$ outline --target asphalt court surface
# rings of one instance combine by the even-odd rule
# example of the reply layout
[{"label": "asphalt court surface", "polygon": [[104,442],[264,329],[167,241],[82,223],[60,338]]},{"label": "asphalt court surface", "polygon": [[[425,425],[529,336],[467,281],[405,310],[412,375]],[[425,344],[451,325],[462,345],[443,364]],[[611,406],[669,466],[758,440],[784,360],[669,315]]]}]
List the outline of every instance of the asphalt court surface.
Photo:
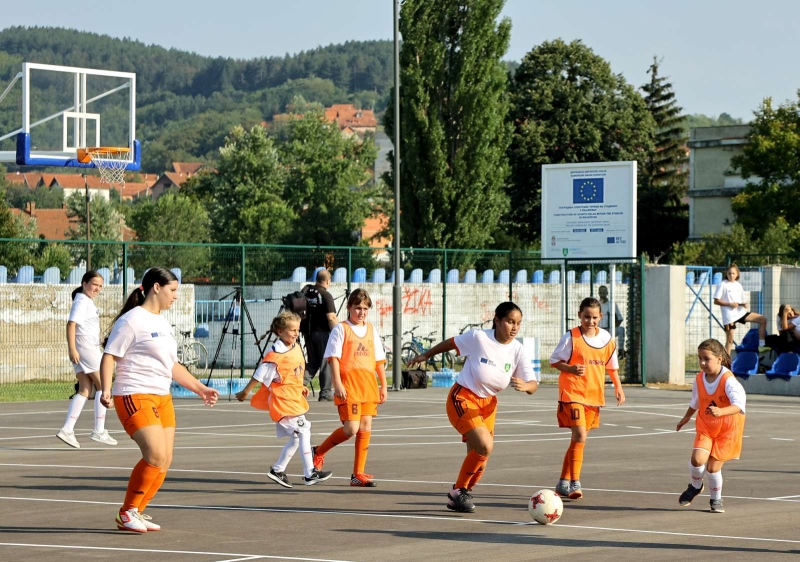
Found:
[{"label": "asphalt court surface", "polygon": [[[609,406],[602,410],[600,429],[590,432],[581,479],[586,498],[566,504],[562,519],[553,526],[535,525],[527,513],[527,500],[535,490],[555,486],[570,435],[555,424],[556,388],[547,384],[531,397],[508,389],[500,394],[495,447],[482,482],[474,489],[475,514],[456,514],[445,509],[446,497],[466,452],[443,409],[447,389],[435,388],[392,393],[374,423],[367,470],[379,481],[376,489],[356,489],[349,486],[353,455],[352,440],[327,454],[325,468],[335,473],[329,481],[310,487],[302,485],[300,458],[292,459],[287,472],[296,487],[284,490],[265,477],[283,445],[267,415],[242,403],[223,401],[211,410],[195,400],[176,400],[178,427],[174,462],[164,485],[147,511],[163,530],[140,535],[117,531],[113,519],[123,498],[128,476],[141,454],[110,411],[107,426],[120,445],[111,448],[89,441],[93,404],[87,404],[75,430],[83,448],[72,450],[54,437],[64,418],[68,401],[0,404],[0,560],[60,561],[125,559],[212,562],[250,560],[425,561],[530,560],[671,560],[723,555],[727,560],[800,560],[800,456],[797,451],[800,401],[794,398],[749,395],[743,457],[725,464],[723,496],[727,513],[710,514],[707,491],[688,508],[678,506],[678,496],[688,484],[688,462],[694,436],[693,421],[677,434],[674,427],[687,408],[690,392],[625,387],[628,401],[623,407]],[[339,424],[333,403],[311,402],[312,444],[318,444]]]}]

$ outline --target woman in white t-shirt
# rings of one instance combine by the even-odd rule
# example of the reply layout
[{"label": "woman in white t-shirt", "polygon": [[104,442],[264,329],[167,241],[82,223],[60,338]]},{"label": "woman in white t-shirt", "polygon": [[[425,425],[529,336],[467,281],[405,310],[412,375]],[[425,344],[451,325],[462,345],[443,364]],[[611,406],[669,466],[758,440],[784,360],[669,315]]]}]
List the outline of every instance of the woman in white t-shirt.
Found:
[{"label": "woman in white t-shirt", "polygon": [[72,292],[72,304],[66,328],[66,336],[70,361],[73,365],[78,381],[78,390],[71,400],[64,425],[56,435],[60,440],[74,448],[81,448],[74,434],[74,427],[93,388],[99,389],[95,392],[94,408],[95,422],[90,437],[94,441],[109,445],[116,445],[117,441],[110,436],[105,428],[106,408],[101,402],[100,381],[99,373],[101,360],[99,314],[93,300],[103,289],[103,278],[97,271],[89,270],[82,276],[81,285]]},{"label": "woman in white t-shirt", "polygon": [[767,320],[763,315],[747,311],[748,305],[744,300],[744,289],[739,282],[740,272],[737,264],[731,264],[726,271],[726,279],[719,284],[714,294],[714,304],[721,306],[722,322],[726,335],[725,351],[730,354],[733,347],[734,332],[737,323],[745,324],[751,322],[759,324],[759,346],[765,346]]},{"label": "woman in white t-shirt", "polygon": [[497,408],[497,394],[510,385],[516,390],[532,394],[538,389],[538,381],[532,367],[531,359],[516,337],[521,325],[522,315],[520,308],[512,302],[503,302],[496,308],[492,329],[469,331],[440,343],[409,361],[409,366],[426,363],[430,358],[450,350],[456,350],[458,355],[467,357],[465,363],[448,395],[446,406],[449,421],[460,434],[467,447],[467,454],[453,488],[448,494],[447,508],[454,511],[471,513],[475,511],[471,491],[481,478],[493,448],[494,427]]},{"label": "woman in white t-shirt", "polygon": [[[101,363],[102,401],[110,407],[112,389],[115,409],[124,428],[141,450],[142,458],[134,468],[129,481],[124,502],[116,519],[117,529],[141,533],[160,529],[143,511],[162,485],[172,460],[175,432],[175,414],[170,391],[172,379],[199,395],[207,405],[214,406],[218,397],[218,391],[205,386],[177,361],[177,345],[171,324],[160,312],[170,308],[178,296],[178,281],[172,271],[155,266],[147,271],[140,286],[132,292],[116,319],[105,346],[105,351]],[[116,377],[111,390],[111,384],[116,364]]]}]

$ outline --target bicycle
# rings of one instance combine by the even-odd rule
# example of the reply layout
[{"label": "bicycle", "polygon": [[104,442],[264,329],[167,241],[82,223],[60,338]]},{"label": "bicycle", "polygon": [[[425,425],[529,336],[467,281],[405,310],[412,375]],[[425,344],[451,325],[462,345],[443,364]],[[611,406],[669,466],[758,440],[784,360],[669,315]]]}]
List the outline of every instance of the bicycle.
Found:
[{"label": "bicycle", "polygon": [[[428,351],[431,347],[436,338],[432,336],[437,332],[431,332],[427,337],[417,337],[414,333],[420,326],[416,326],[403,333],[403,336],[411,335],[411,341],[404,344],[401,350],[401,359],[406,366],[416,356]],[[441,367],[442,371],[446,367],[453,368],[455,360],[454,355],[449,351],[441,354]],[[432,357],[425,363],[433,366],[434,370],[438,370],[436,359]],[[427,343],[427,347],[423,345],[423,341]]]},{"label": "bicycle", "polygon": [[193,366],[195,371],[205,371],[208,366],[208,351],[206,347],[203,343],[196,340],[193,336],[192,331],[179,331],[180,338],[178,341],[178,362],[188,368]]},{"label": "bicycle", "polygon": [[[492,320],[487,320],[482,322],[476,323],[471,323],[467,324],[460,329],[459,335],[463,334],[468,331],[475,329],[484,329],[485,324],[486,324]],[[455,360],[459,365],[463,365],[465,361],[466,357],[458,355]]]}]

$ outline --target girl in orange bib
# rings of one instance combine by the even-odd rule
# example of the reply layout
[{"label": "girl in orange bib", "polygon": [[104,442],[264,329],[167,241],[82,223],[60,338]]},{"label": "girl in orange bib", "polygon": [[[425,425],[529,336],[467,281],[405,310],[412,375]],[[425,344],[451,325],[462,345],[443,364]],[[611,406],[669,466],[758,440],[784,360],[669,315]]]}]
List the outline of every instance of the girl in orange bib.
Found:
[{"label": "girl in orange bib", "polygon": [[[355,289],[348,299],[348,320],[336,325],[331,333],[324,356],[331,366],[334,398],[343,427],[337,429],[321,444],[313,449],[314,467],[322,469],[325,454],[332,448],[356,435],[354,465],[350,485],[356,487],[373,487],[377,485],[369,474],[364,472],[371,435],[371,424],[373,416],[377,415],[377,405],[385,403],[387,396],[387,386],[385,372],[386,359],[381,340],[373,325],[365,320],[372,303],[368,293],[362,289]],[[376,373],[380,382],[380,389],[376,384]]]},{"label": "girl in orange bib", "polygon": [[741,451],[745,420],[746,395],[744,389],[730,370],[731,360],[723,345],[715,339],[707,339],[698,346],[698,357],[702,370],[693,382],[692,399],[685,415],[677,424],[677,432],[696,414],[696,435],[689,467],[691,482],[686,490],[680,495],[679,502],[682,506],[687,506],[704,490],[703,477],[707,471],[710,488],[710,509],[712,513],[723,513],[724,509],[721,494],[723,480],[720,469],[727,460],[738,459]]},{"label": "girl in orange bib", "polygon": [[618,374],[618,363],[616,345],[609,332],[598,327],[602,317],[600,302],[593,298],[586,298],[581,303],[579,310],[580,326],[572,329],[563,336],[550,358],[550,365],[559,370],[559,392],[557,416],[559,427],[569,427],[572,433],[571,441],[564,458],[561,475],[555,490],[557,495],[575,500],[583,497],[580,480],[583,456],[588,431],[599,427],[600,407],[605,405],[604,387],[606,371],[614,384],[617,404],[621,405],[626,401]]},{"label": "girl in orange bib", "polygon": [[[301,452],[304,468],[304,483],[309,486],[328,479],[333,474],[315,469],[313,465],[310,438],[311,423],[303,415],[310,409],[306,397],[309,391],[303,384],[305,369],[305,360],[301,346],[297,343],[301,318],[296,314],[285,310],[273,320],[270,331],[278,336],[278,340],[273,345],[244,389],[235,394],[238,400],[243,402],[258,382],[262,385],[261,395],[267,394],[266,407],[269,411],[271,419],[276,423],[277,437],[289,437],[276,464],[272,466],[267,476],[280,485],[287,488],[293,487],[285,473],[286,467],[299,447]],[[254,399],[253,407],[259,407]]]}]

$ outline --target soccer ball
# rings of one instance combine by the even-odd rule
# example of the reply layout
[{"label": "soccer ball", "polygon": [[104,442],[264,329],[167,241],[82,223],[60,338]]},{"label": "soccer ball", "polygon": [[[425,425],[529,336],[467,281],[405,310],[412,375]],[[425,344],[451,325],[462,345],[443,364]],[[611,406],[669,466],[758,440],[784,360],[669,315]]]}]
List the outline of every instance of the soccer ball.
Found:
[{"label": "soccer ball", "polygon": [[533,494],[529,501],[528,507],[531,517],[540,524],[545,525],[552,524],[559,520],[563,512],[563,503],[560,497],[555,494],[552,490],[544,489]]}]

